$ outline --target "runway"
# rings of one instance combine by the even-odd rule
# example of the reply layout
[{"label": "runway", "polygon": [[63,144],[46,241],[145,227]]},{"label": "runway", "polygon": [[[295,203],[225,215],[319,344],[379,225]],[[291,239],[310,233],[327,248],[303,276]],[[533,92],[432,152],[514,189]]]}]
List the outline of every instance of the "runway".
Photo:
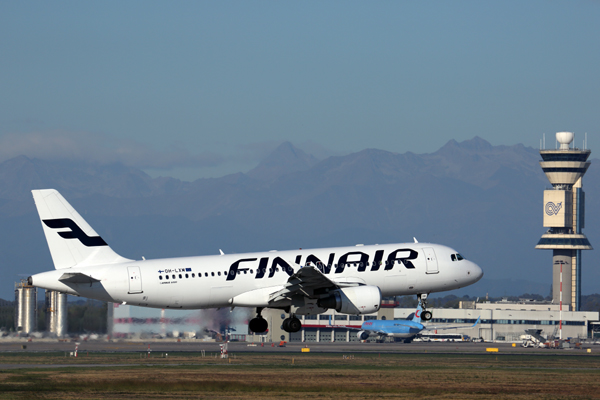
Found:
[{"label": "runway", "polygon": [[[308,347],[312,353],[349,353],[420,354],[484,354],[489,353],[488,349],[498,349],[498,354],[576,355],[574,354],[600,355],[600,346],[589,344],[582,344],[579,348],[565,349],[523,348],[517,343],[515,347],[510,343],[482,343],[414,342],[409,344],[403,343],[345,343],[341,342],[321,343],[287,343],[285,347],[279,347],[278,343],[257,343],[253,345],[245,342],[230,342],[228,346],[229,353],[265,352],[270,353],[300,353],[302,348]],[[0,340],[0,352],[73,352],[77,344],[79,354],[87,352],[147,352],[149,348],[151,352],[181,352],[190,353],[203,351],[207,353],[220,353],[220,343],[189,340],[176,341],[162,340],[134,341],[125,340],[97,341],[85,341],[77,342],[42,339],[29,341],[23,340]]]}]

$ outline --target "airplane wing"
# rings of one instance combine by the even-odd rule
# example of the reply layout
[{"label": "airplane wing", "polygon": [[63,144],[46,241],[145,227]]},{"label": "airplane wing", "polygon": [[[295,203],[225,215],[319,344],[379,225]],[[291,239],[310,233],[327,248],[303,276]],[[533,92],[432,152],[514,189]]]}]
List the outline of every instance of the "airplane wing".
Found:
[{"label": "airplane wing", "polygon": [[59,281],[66,283],[89,283],[90,285],[95,282],[99,282],[101,281],[97,279],[85,274],[81,273],[64,273],[59,279]]},{"label": "airplane wing", "polygon": [[319,294],[327,293],[329,290],[333,290],[345,285],[336,283],[329,279],[316,268],[312,266],[307,266],[301,268],[289,278],[287,282],[282,289],[270,295],[269,300],[270,304],[283,300],[288,299],[296,295],[301,295],[310,298],[318,298]]},{"label": "airplane wing", "polygon": [[480,318],[479,316],[475,323],[471,326],[464,326],[442,327],[431,327],[427,326],[423,331],[442,330],[458,329],[463,328],[472,328],[479,324],[481,316]]}]

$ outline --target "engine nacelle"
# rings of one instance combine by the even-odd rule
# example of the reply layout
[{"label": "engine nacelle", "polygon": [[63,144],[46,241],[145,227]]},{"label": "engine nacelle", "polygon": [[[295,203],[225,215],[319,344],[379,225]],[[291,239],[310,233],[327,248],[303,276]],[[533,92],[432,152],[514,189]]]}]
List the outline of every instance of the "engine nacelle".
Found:
[{"label": "engine nacelle", "polygon": [[357,338],[360,340],[367,340],[369,337],[370,336],[368,332],[360,330],[357,334]]},{"label": "engine nacelle", "polygon": [[380,308],[381,302],[381,292],[378,286],[358,286],[338,289],[330,293],[328,297],[320,299],[317,303],[319,307],[331,309],[335,309],[338,312],[348,314],[367,314],[376,312]]}]

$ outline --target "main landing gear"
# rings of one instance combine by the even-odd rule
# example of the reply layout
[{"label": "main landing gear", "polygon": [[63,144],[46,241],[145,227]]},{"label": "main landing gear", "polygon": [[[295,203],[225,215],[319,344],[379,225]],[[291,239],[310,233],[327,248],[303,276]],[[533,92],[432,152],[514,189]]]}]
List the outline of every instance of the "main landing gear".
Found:
[{"label": "main landing gear", "polygon": [[284,319],[282,326],[283,330],[284,330],[289,333],[292,333],[300,331],[302,327],[301,321],[296,317],[292,314],[291,317]]},{"label": "main landing gear", "polygon": [[262,308],[257,308],[257,317],[254,318],[250,320],[249,324],[249,328],[252,332],[259,333],[263,333],[267,331],[268,327],[268,322],[261,316]]},{"label": "main landing gear", "polygon": [[432,314],[431,312],[426,310],[427,306],[427,294],[418,294],[417,296],[419,304],[420,304],[422,308],[421,315],[421,319],[424,321],[428,321],[432,319]]},{"label": "main landing gear", "polygon": [[[258,333],[263,333],[267,331],[268,327],[268,322],[262,317],[261,313],[264,308],[257,308],[257,316],[249,321],[249,328],[251,332]],[[289,333],[297,332],[301,330],[302,326],[301,322],[295,315],[291,314],[291,316],[283,320],[282,326],[283,330]]]}]

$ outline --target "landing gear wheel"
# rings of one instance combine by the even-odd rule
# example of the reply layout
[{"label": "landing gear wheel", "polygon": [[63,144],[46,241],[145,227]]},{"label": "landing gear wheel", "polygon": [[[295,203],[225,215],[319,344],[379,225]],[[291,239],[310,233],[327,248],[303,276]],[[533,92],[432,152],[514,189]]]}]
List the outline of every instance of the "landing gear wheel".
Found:
[{"label": "landing gear wheel", "polygon": [[301,321],[297,318],[295,317],[293,317],[289,319],[288,327],[290,328],[289,332],[293,332],[292,333],[300,331],[302,327]]},{"label": "landing gear wheel", "polygon": [[422,309],[421,316],[421,320],[426,321],[428,321],[432,319],[432,314],[431,312],[426,310],[427,306],[427,300],[428,294],[422,293],[424,294],[418,294],[417,297],[419,304],[420,305]]},{"label": "landing gear wheel", "polygon": [[282,324],[282,329],[289,333],[299,332],[302,326],[301,321],[297,318],[295,317],[285,318]]},{"label": "landing gear wheel", "polygon": [[260,317],[257,317],[250,320],[249,324],[249,328],[252,332],[259,333],[263,333],[267,331],[268,327],[268,323],[264,318]]},{"label": "landing gear wheel", "polygon": [[424,321],[428,321],[432,319],[432,313],[429,311],[423,311],[421,314],[421,319]]}]

